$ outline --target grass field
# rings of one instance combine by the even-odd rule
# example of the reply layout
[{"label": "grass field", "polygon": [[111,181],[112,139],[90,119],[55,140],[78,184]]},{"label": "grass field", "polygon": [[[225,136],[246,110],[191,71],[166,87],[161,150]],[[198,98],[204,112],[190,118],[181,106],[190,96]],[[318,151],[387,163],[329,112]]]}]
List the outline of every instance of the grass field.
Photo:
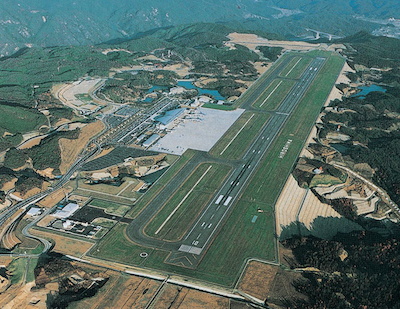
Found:
[{"label": "grass field", "polygon": [[[204,209],[213,197],[223,181],[229,173],[231,168],[225,165],[204,163],[198,166],[192,174],[176,192],[171,197],[146,227],[145,232],[150,236],[160,238],[171,241],[179,240],[193,224],[196,219],[198,214]],[[173,216],[169,217],[172,212]]]},{"label": "grass field", "polygon": [[22,258],[17,258],[13,260],[9,266],[7,267],[8,271],[10,271],[12,275],[11,278],[11,282],[13,285],[25,282],[27,283],[35,280],[34,274],[34,270],[36,266],[37,262],[37,258],[24,258],[20,257]]},{"label": "grass field", "polygon": [[311,62],[312,58],[308,56],[304,57],[300,56],[298,57],[294,57],[290,63],[288,65],[280,74],[281,77],[289,78],[291,79],[295,79],[299,78],[309,64]]},{"label": "grass field", "polygon": [[35,130],[42,125],[47,124],[47,120],[45,116],[41,113],[34,110],[23,108],[16,106],[0,105],[0,127],[9,132],[13,134],[18,133],[23,133]]},{"label": "grass field", "polygon": [[132,190],[139,184],[139,180],[135,178],[125,177],[123,182],[120,186],[116,186],[107,184],[85,184],[83,180],[78,180],[78,188],[81,189],[99,192],[100,193],[112,194],[113,195],[120,196],[128,198],[139,198],[140,195],[141,194]]},{"label": "grass field", "polygon": [[202,105],[202,107],[207,108],[222,110],[224,110],[228,111],[236,109],[236,107],[232,105],[223,105],[208,103],[206,103]]},{"label": "grass field", "polygon": [[117,221],[104,218],[97,218],[92,221],[93,226],[94,225],[98,225],[105,228],[109,228],[108,229],[112,227],[117,223],[115,222]]},{"label": "grass field", "polygon": [[131,204],[135,201],[133,199],[129,199],[121,196],[119,196],[108,194],[104,194],[100,192],[82,189],[76,189],[72,192],[75,194],[87,197],[90,197],[107,201],[124,204]]},{"label": "grass field", "polygon": [[[274,205],[287,178],[308,136],[322,105],[326,100],[343,65],[344,59],[338,56],[318,52],[311,55],[323,55],[329,57],[312,85],[301,101],[268,151],[264,156],[257,171],[253,174],[242,195],[236,202],[224,225],[207,251],[197,269],[193,270],[163,263],[169,253],[163,251],[141,247],[133,244],[128,246],[124,233],[124,225],[119,224],[91,251],[93,255],[107,259],[120,261],[126,263],[151,268],[159,269],[169,273],[174,273],[231,287],[234,285],[247,258],[256,258],[266,260],[276,260]],[[280,155],[283,148],[290,138],[292,141],[285,154]],[[146,259],[140,258],[139,254],[144,251],[150,254]]]},{"label": "grass field", "polygon": [[318,175],[315,175],[311,181],[309,186],[312,188],[313,187],[320,185],[330,186],[338,184],[343,183],[343,181],[336,177],[332,176],[328,174],[322,174]]},{"label": "grass field", "polygon": [[249,112],[245,112],[230,128],[212,149],[211,148],[210,154],[215,157],[219,157],[227,159],[240,159],[244,154],[244,153],[255,137],[255,132],[259,131],[267,121],[269,118],[268,114],[255,113]]},{"label": "grass field", "polygon": [[191,159],[195,155],[195,151],[189,149],[171,166],[168,169],[149,189],[137,202],[131,211],[127,215],[128,218],[135,218],[137,214],[141,212],[141,211],[160,191]]},{"label": "grass field", "polygon": [[127,211],[131,209],[131,206],[126,205],[107,201],[98,199],[95,199],[90,202],[89,206],[92,206],[104,209],[105,212],[112,215],[119,216],[123,216]]},{"label": "grass field", "polygon": [[274,110],[278,107],[295,83],[293,80],[275,79],[270,85],[264,93],[258,99],[258,100],[253,103],[253,107],[260,108],[264,110]]}]

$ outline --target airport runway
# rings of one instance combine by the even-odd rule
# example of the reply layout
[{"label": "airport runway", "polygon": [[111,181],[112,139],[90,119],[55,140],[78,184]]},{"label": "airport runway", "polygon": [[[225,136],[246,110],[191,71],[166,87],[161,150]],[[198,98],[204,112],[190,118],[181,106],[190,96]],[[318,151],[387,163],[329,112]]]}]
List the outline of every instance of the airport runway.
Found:
[{"label": "airport runway", "polygon": [[[211,202],[202,212],[193,226],[182,241],[173,243],[149,237],[143,234],[144,226],[155,212],[154,207],[159,207],[163,205],[162,201],[165,194],[159,194],[152,203],[153,207],[146,208],[131,224],[127,230],[127,235],[134,241],[142,245],[155,247],[172,251],[165,262],[191,268],[195,268],[210,245],[216,233],[251,176],[257,169],[261,160],[293,111],[300,101],[323,65],[326,59],[318,57],[313,59],[302,75],[297,81],[270,119],[258,134],[256,138],[243,157],[240,164],[234,169]],[[291,58],[281,62],[267,78],[260,83],[248,97],[244,105],[250,107],[253,103],[265,90],[270,82],[285,68]],[[173,188],[177,188],[177,181],[183,183],[184,179],[176,177],[168,184]],[[201,161],[199,156],[190,163],[196,165]],[[189,169],[194,167],[187,166],[184,170],[189,174]]]}]

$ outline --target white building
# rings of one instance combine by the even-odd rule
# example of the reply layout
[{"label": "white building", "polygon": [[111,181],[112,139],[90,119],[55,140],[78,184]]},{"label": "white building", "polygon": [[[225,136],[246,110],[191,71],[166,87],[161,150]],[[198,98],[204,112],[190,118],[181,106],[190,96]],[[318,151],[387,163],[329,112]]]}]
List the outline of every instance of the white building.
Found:
[{"label": "white building", "polygon": [[79,209],[79,205],[74,203],[69,203],[61,209],[56,211],[51,215],[57,218],[66,218],[70,216]]}]

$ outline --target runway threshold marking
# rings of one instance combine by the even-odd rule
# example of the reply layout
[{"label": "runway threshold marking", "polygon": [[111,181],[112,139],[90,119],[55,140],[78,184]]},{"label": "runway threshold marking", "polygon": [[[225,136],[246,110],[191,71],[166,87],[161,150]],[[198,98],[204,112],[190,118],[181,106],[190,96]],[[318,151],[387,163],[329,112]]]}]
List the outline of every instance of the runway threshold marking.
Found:
[{"label": "runway threshold marking", "polygon": [[198,180],[195,184],[190,190],[184,197],[181,201],[170,214],[157,230],[155,233],[157,235],[165,225],[171,218],[185,201],[195,188],[201,181],[206,175],[212,167],[212,165],[208,167],[208,168]]},{"label": "runway threshold marking", "polygon": [[290,74],[297,65],[301,60],[303,58],[300,58],[289,71],[285,76],[286,77]]},{"label": "runway threshold marking", "polygon": [[240,129],[227,145],[220,153],[221,156],[227,149],[236,138],[241,132],[254,116],[256,114],[252,114],[252,115]]},{"label": "runway threshold marking", "polygon": [[261,108],[272,95],[277,89],[281,84],[283,81],[280,81],[277,85],[267,97],[262,103],[261,105],[260,103],[260,106]]}]

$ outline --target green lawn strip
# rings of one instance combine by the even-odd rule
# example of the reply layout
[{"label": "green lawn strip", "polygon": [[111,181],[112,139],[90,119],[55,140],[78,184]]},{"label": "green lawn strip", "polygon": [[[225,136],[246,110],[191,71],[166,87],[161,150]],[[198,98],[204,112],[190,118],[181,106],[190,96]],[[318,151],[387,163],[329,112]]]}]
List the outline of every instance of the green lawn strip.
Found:
[{"label": "green lawn strip", "polygon": [[35,281],[35,277],[34,270],[37,264],[38,260],[38,258],[30,258],[29,261],[28,266],[27,264],[28,269],[26,275],[26,283],[32,282]]},{"label": "green lawn strip", "polygon": [[[258,132],[268,120],[270,116],[267,114],[245,112],[226,133],[212,149],[209,153],[215,157],[221,157],[227,159],[240,159],[243,155],[246,150],[256,136],[255,132]],[[240,129],[242,131],[236,136]],[[245,123],[251,118],[251,119],[247,124]],[[245,128],[242,127],[246,124]],[[231,144],[228,146],[229,142]]]},{"label": "green lawn strip", "polygon": [[127,225],[122,223],[118,223],[106,236],[99,240],[96,246],[92,247],[89,252],[89,255],[100,258],[113,261],[126,263],[132,265],[138,265],[144,260],[138,255],[142,252],[146,252],[149,253],[153,250],[148,248],[139,246],[132,243],[126,238],[124,231]]},{"label": "green lawn strip", "polygon": [[253,104],[254,107],[260,108],[266,110],[275,110],[280,104],[284,99],[290,90],[296,82],[292,80],[276,79],[271,83],[272,87],[268,87],[267,91],[255,102]]},{"label": "green lawn strip", "polygon": [[281,70],[280,76],[285,76],[295,64],[299,61],[300,61],[301,57],[301,55],[296,55],[298,56],[294,56],[289,62],[285,68],[283,68],[282,72]]},{"label": "green lawn strip", "polygon": [[[280,76],[285,78],[296,79],[300,78],[300,77],[304,71],[308,66],[312,60],[313,58],[308,56],[310,55],[305,53],[305,57],[302,57],[300,61],[297,64],[298,58],[292,65],[288,65],[282,72]],[[294,65],[297,63],[296,67]]]},{"label": "green lawn strip", "polygon": [[332,176],[328,174],[322,174],[318,175],[315,175],[311,181],[309,186],[311,187],[311,188],[319,185],[330,186],[343,183],[339,178]]},{"label": "green lawn strip", "polygon": [[10,273],[11,271],[11,284],[17,284],[22,283],[23,278],[24,279],[26,267],[27,267],[28,260],[29,259],[20,257],[13,260],[7,268]]},{"label": "green lawn strip", "polygon": [[215,109],[219,110],[223,110],[228,111],[234,110],[237,108],[233,105],[228,105],[216,104],[210,103],[206,103],[202,105],[202,107],[207,108]]},{"label": "green lawn strip", "polygon": [[194,224],[198,216],[201,212],[209,203],[214,194],[208,192],[194,191],[189,196],[182,205],[177,211],[165,225],[158,235],[154,235],[162,238],[167,241],[176,241],[182,238]]},{"label": "green lawn strip", "polygon": [[[273,213],[271,208],[264,204],[251,202],[241,199],[234,207],[229,219],[223,227],[207,252],[204,258],[198,268],[199,271],[205,274],[218,274],[216,283],[224,285],[232,286],[240,272],[242,266],[246,259],[255,257],[267,260],[274,260],[275,254],[274,229],[275,230]],[[252,222],[254,216],[258,216],[253,224]],[[259,213],[257,209],[262,209],[264,213]]]},{"label": "green lawn strip", "polygon": [[[145,228],[145,232],[152,237],[164,238],[168,240],[176,240],[183,236],[187,229],[191,227],[198,214],[208,203],[230,171],[230,167],[224,165],[204,163],[199,165],[189,178],[185,182],[167,202]],[[169,216],[175,210],[186,196],[186,199],[180,206],[157,235],[155,233]],[[208,169],[208,171],[195,188],[194,186],[204,174]],[[193,188],[195,189],[188,195],[187,195]]]},{"label": "green lawn strip", "polygon": [[134,219],[148,204],[164,187],[172,178],[176,176],[179,171],[189,162],[191,158],[193,158],[196,152],[193,150],[189,149],[172,165],[168,169],[147,191],[144,195],[140,197],[140,198],[132,209],[125,217]]},{"label": "green lawn strip", "polygon": [[118,216],[123,216],[127,211],[131,209],[131,206],[128,206],[124,204],[121,204],[104,200],[97,199],[93,199],[89,204],[89,206],[92,206],[104,209],[106,213]]}]

